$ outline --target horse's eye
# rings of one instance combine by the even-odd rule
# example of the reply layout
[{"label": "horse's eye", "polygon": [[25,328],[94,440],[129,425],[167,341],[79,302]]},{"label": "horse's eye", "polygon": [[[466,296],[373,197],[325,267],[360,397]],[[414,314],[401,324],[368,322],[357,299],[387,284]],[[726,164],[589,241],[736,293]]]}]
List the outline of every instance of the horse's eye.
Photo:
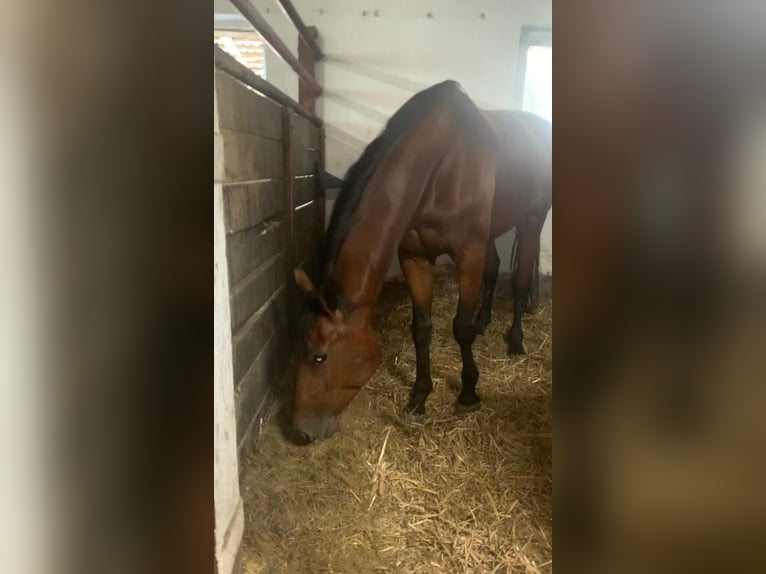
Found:
[{"label": "horse's eye", "polygon": [[314,360],[316,364],[320,364],[324,362],[327,358],[327,354],[317,354],[319,355],[314,355]]}]

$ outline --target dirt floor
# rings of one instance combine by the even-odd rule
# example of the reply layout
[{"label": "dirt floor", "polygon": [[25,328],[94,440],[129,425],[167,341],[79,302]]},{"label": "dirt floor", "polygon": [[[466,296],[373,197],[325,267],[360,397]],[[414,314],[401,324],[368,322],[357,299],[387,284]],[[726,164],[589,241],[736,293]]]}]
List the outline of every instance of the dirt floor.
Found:
[{"label": "dirt floor", "polygon": [[512,318],[509,281],[499,281],[492,325],[473,347],[480,374],[478,391],[483,401],[481,410],[467,415],[456,415],[455,402],[460,386],[460,353],[450,331],[457,299],[452,267],[438,272],[433,314],[432,372],[434,384],[424,421],[416,422],[402,413],[414,380],[415,360],[410,331],[410,301],[404,283],[388,283],[381,299],[376,329],[383,347],[383,365],[340,418],[341,430],[331,439],[307,446],[296,446],[283,437],[284,408],[265,421],[253,455],[244,462],[242,485],[246,522],[242,551],[244,573],[327,573],[420,572],[426,573],[551,572],[552,498],[551,303],[546,296],[535,314],[524,316],[526,356],[508,358],[503,336]]}]

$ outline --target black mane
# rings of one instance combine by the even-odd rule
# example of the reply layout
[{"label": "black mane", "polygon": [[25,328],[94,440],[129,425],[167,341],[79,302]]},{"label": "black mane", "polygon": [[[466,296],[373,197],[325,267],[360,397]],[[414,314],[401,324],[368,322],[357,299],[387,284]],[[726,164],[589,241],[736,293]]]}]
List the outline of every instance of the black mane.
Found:
[{"label": "black mane", "polygon": [[364,191],[380,163],[388,150],[404,132],[423,118],[435,107],[451,98],[457,93],[463,94],[458,82],[451,80],[447,80],[415,94],[389,119],[384,129],[365,149],[361,156],[349,169],[344,178],[340,193],[334,207],[326,237],[324,260],[323,294],[333,307],[337,306],[338,292],[332,282],[332,276],[338,255],[351,226],[352,219],[362,197]]}]

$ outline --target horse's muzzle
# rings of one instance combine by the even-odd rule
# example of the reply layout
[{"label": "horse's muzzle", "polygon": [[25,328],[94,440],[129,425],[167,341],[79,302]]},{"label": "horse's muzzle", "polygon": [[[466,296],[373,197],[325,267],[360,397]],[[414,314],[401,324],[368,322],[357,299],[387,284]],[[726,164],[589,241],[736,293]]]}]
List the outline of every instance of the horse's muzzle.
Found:
[{"label": "horse's muzzle", "polygon": [[330,438],[338,429],[337,417],[318,417],[302,418],[294,423],[296,433],[300,443],[307,444],[317,440]]}]

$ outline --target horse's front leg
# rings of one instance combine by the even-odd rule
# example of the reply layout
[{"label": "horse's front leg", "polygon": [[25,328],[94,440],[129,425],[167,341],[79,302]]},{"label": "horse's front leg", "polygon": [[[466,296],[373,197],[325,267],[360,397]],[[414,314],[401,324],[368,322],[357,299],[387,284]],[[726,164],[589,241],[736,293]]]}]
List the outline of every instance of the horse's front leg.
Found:
[{"label": "horse's front leg", "polygon": [[412,391],[411,397],[406,408],[407,412],[416,415],[425,415],[425,402],[433,387],[430,370],[430,347],[432,332],[431,312],[434,266],[433,262],[423,257],[414,257],[399,252],[400,264],[410,290],[412,301],[412,334],[416,352],[416,378]]},{"label": "horse's front leg", "polygon": [[463,366],[461,376],[462,387],[457,402],[458,410],[468,412],[478,409],[480,405],[480,399],[476,392],[476,385],[479,377],[479,373],[473,357],[472,348],[477,332],[475,317],[481,291],[485,261],[485,251],[482,243],[463,249],[457,256],[455,260],[458,274],[459,288],[459,299],[457,312],[453,320],[453,334],[460,348]]}]

